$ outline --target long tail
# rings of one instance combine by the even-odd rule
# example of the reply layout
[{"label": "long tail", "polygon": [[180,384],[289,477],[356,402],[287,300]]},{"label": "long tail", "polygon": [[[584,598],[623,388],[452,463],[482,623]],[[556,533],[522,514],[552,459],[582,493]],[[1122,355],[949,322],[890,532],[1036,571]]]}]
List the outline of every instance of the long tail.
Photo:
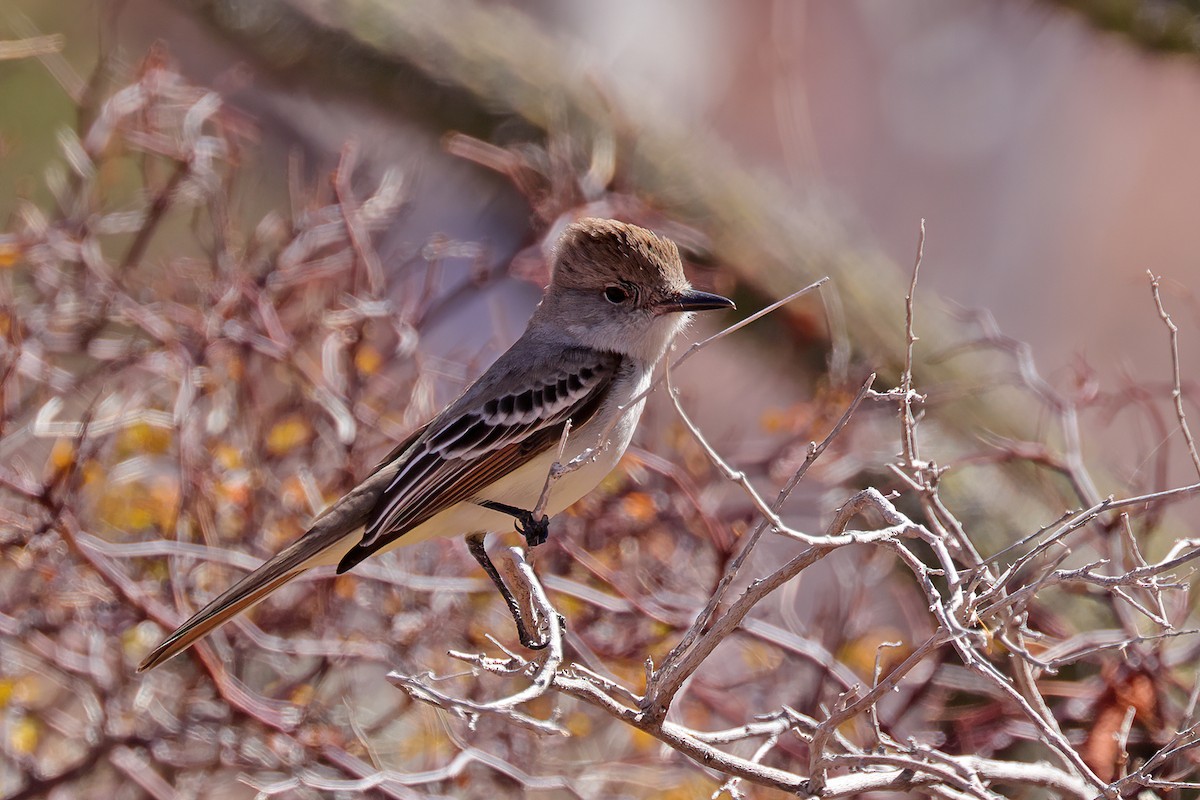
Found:
[{"label": "long tail", "polygon": [[355,527],[339,523],[340,514],[332,513],[321,519],[301,538],[236,583],[190,618],[171,634],[139,664],[138,673],[152,669],[183,651],[241,612],[248,609],[309,568],[324,564],[336,563],[358,540]]}]

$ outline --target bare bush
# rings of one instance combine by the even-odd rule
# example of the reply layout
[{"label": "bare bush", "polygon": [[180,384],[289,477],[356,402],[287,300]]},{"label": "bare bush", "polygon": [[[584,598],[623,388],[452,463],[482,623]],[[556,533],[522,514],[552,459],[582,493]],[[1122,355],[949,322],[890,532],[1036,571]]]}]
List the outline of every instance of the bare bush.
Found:
[{"label": "bare bush", "polygon": [[[0,243],[0,451],[5,582],[0,589],[0,689],[6,798],[135,787],[148,797],[343,794],[492,796],[517,789],[568,796],[759,795],[772,790],[827,797],[915,791],[942,797],[1182,795],[1197,788],[1200,729],[1195,612],[1188,594],[1200,545],[1166,510],[1200,491],[1200,482],[1160,483],[1135,493],[1104,496],[1084,458],[1080,411],[1116,401],[1097,392],[1064,394],[1038,375],[1030,354],[980,317],[978,341],[963,345],[1010,357],[1018,388],[1036,401],[1053,425],[1042,442],[991,441],[951,465],[986,485],[990,469],[1026,464],[1031,493],[1047,471],[1062,478],[1071,509],[1036,530],[986,537],[978,530],[1007,520],[960,519],[943,495],[949,468],[934,461],[913,363],[915,268],[907,308],[906,365],[894,390],[832,386],[790,412],[765,463],[738,469],[709,442],[666,375],[679,423],[672,458],[636,450],[619,476],[558,521],[536,576],[521,550],[508,550],[512,578],[542,621],[551,646],[532,655],[509,648],[506,611],[457,543],[433,544],[377,560],[333,581],[303,580],[171,666],[139,678],[132,668],[157,638],[231,578],[302,531],[307,520],[434,408],[434,366],[417,355],[427,322],[451,296],[433,292],[429,276],[452,243],[433,243],[406,269],[386,272],[371,239],[407,199],[395,172],[358,197],[352,147],[325,189],[292,180],[291,214],[268,213],[247,230],[236,200],[255,131],[212,93],[188,85],[156,54],[131,84],[102,102],[85,131],[61,135],[64,166],[48,175],[53,205],[26,204]],[[803,531],[790,497],[810,472],[828,482],[853,472],[822,533]],[[1200,467],[1186,418],[1176,330],[1152,277],[1154,308],[1169,330],[1174,376],[1163,394],[1189,460]],[[900,455],[871,464],[861,454],[886,420]],[[844,597],[809,610],[791,594],[802,582]],[[1126,404],[1151,409],[1155,397],[1126,395]],[[781,484],[773,500],[759,487],[774,475]]]}]

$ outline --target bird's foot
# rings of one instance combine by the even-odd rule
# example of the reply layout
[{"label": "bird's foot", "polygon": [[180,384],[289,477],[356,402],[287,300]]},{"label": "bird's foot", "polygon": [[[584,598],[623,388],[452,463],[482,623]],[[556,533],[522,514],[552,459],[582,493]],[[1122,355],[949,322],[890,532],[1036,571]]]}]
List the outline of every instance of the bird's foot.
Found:
[{"label": "bird's foot", "polygon": [[536,519],[531,511],[522,511],[520,516],[516,517],[516,530],[525,537],[527,546],[531,548],[546,542],[548,538],[549,526],[549,518],[546,514]]},{"label": "bird's foot", "polygon": [[480,501],[479,505],[514,517],[516,531],[525,537],[527,546],[531,548],[544,543],[548,540],[550,517],[544,514],[539,518],[534,516],[532,511],[493,501]]}]

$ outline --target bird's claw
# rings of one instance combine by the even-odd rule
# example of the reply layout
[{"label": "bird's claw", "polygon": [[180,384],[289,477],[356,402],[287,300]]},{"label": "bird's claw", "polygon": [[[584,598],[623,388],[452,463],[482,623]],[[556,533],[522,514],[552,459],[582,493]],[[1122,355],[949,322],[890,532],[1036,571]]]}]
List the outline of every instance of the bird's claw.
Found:
[{"label": "bird's claw", "polygon": [[539,518],[535,518],[532,512],[522,510],[521,514],[516,517],[516,531],[525,537],[527,546],[531,548],[546,542],[548,538],[549,526],[549,516],[543,515]]},{"label": "bird's claw", "polygon": [[479,505],[513,517],[515,521],[515,528],[517,532],[524,536],[527,546],[531,548],[544,543],[548,540],[550,518],[546,514],[536,518],[531,510],[522,509],[495,501],[476,501]]}]

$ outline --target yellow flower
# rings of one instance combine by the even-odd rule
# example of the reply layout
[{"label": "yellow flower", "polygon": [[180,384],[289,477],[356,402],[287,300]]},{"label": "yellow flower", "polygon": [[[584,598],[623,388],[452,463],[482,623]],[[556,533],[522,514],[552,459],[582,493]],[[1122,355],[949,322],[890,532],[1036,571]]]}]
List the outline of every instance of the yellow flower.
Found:
[{"label": "yellow flower", "polygon": [[268,451],[274,456],[281,456],[308,442],[312,435],[312,429],[306,420],[298,415],[291,415],[273,426],[268,434],[266,443]]},{"label": "yellow flower", "polygon": [[366,343],[358,348],[354,359],[356,369],[362,374],[367,376],[374,375],[379,369],[383,362],[383,358],[379,351]]},{"label": "yellow flower", "polygon": [[16,723],[10,730],[9,741],[12,751],[20,755],[30,755],[36,750],[39,739],[39,730],[36,721],[26,716]]}]

